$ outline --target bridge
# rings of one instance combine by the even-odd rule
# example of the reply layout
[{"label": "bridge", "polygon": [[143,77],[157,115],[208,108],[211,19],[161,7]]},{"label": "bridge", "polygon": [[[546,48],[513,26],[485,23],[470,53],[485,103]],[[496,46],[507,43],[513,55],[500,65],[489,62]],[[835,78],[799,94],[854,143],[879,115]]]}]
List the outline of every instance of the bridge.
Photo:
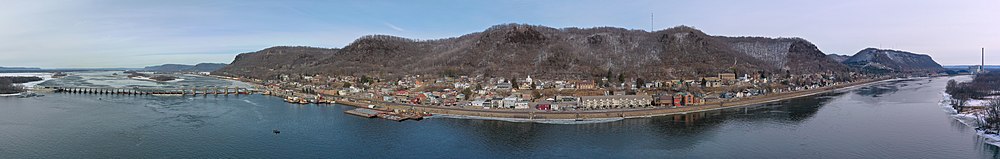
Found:
[{"label": "bridge", "polygon": [[231,87],[201,87],[179,88],[137,88],[139,87],[127,88],[101,87],[44,87],[44,89],[52,90],[57,93],[93,94],[107,94],[130,95],[209,95],[244,95],[251,94],[255,91],[249,88]]}]

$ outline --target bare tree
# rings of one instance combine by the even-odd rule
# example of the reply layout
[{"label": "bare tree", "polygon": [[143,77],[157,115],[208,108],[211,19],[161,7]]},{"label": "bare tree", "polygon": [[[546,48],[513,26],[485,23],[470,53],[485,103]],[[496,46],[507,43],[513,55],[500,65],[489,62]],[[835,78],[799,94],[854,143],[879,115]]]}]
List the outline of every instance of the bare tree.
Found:
[{"label": "bare tree", "polygon": [[998,134],[1000,131],[1000,99],[993,99],[988,102],[987,108],[983,115],[984,118],[981,120],[986,123],[981,123],[979,129],[983,131],[988,134]]}]

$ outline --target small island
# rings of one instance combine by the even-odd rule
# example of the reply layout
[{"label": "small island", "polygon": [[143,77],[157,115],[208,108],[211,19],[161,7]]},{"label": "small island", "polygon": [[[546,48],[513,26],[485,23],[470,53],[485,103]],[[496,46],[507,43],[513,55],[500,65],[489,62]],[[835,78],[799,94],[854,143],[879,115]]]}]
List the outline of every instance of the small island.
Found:
[{"label": "small island", "polygon": [[177,78],[172,76],[162,75],[151,75],[143,73],[141,73],[133,71],[126,71],[123,73],[129,73],[128,78],[147,79],[148,79],[160,82],[165,82],[170,81],[177,80]]},{"label": "small island", "polygon": [[177,78],[172,76],[158,75],[152,77],[149,79],[152,79],[158,81],[169,81],[176,80]]}]

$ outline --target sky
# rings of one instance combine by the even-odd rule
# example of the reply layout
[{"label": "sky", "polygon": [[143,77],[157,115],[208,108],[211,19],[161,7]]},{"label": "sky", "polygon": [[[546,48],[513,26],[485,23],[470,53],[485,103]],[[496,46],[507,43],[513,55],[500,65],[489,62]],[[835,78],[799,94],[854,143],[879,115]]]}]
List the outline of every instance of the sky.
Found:
[{"label": "sky", "polygon": [[958,0],[952,1],[930,0],[779,0],[647,1],[547,0],[543,1],[515,0],[493,1],[436,0],[420,1],[382,1],[378,0],[340,1],[174,0],[167,1],[137,0],[15,0],[0,5],[0,66],[59,68],[104,68],[139,67],[169,63],[192,64],[205,62],[228,63],[239,53],[251,52],[274,46],[305,46],[340,48],[365,35],[384,34],[417,39],[435,39],[453,37],[484,30],[493,25],[515,23],[550,26],[558,28],[571,27],[587,28],[608,26],[644,30],[659,30],[681,25],[691,26],[712,35],[735,36],[799,37],[809,40],[827,54],[852,54],[869,47],[897,49],[930,55],[942,65],[979,64],[980,48],[986,48],[988,64],[1000,64],[1000,0]]}]

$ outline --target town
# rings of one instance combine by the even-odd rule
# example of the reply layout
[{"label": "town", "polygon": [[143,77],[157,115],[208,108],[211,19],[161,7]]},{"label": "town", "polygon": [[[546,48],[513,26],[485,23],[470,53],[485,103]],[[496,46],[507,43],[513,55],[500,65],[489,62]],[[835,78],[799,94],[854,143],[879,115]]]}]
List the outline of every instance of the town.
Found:
[{"label": "town", "polygon": [[[364,76],[281,75],[272,80],[242,78],[231,78],[259,84],[265,94],[285,97],[288,102],[305,104],[312,103],[368,103],[374,106],[381,104],[396,104],[433,107],[443,107],[472,110],[568,112],[621,110],[688,107],[738,101],[763,96],[778,96],[784,93],[803,91],[848,84],[874,81],[878,79],[888,79],[886,75],[863,74],[851,72],[839,73],[823,73],[800,75],[779,75],[720,73],[714,76],[668,80],[645,80],[641,78],[629,78],[622,74],[614,76],[610,71],[607,76],[594,80],[562,80],[538,79],[528,76],[517,78],[490,77],[478,76],[444,76],[438,77],[411,75],[396,79],[386,79]],[[368,104],[354,104],[362,107]]]}]

